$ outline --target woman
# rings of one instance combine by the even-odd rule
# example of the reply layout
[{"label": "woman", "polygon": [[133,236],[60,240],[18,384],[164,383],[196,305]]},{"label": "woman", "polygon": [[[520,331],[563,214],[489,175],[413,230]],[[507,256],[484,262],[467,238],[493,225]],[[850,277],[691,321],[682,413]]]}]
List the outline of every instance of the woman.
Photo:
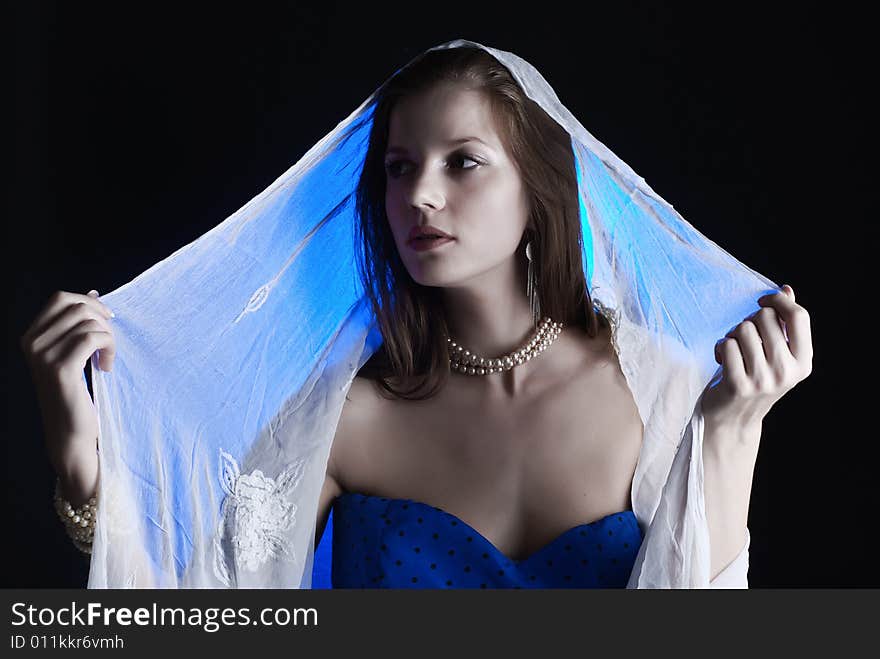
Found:
[{"label": "woman", "polygon": [[[724,376],[702,391],[712,373],[696,353],[754,299],[754,292],[776,288],[701,236],[569,114],[536,71],[514,55],[460,40],[429,50],[394,76],[269,189],[209,233],[104,299],[131,324],[116,336],[100,301],[88,296],[57,294],[23,339],[35,369],[61,495],[75,506],[100,488],[101,505],[78,523],[96,531],[89,586],[309,586],[313,552],[334,501],[334,585],[344,587],[620,587],[744,585],[748,549],[746,473],[753,467],[761,420],[777,397],[809,373],[809,334],[804,311],[785,295],[767,297],[762,310],[733,328],[714,354]],[[109,371],[117,355],[127,360],[125,372],[95,379],[97,414],[76,372],[97,348],[101,370]],[[353,230],[360,286],[346,288],[346,252],[347,226]],[[179,366],[180,377],[170,383],[162,364]],[[157,282],[180,294],[171,306]],[[187,309],[186,328],[197,344],[179,338]],[[786,377],[764,381],[771,365]],[[96,436],[101,439],[100,468],[93,450]],[[767,354],[761,365],[755,359],[762,340]]]}]

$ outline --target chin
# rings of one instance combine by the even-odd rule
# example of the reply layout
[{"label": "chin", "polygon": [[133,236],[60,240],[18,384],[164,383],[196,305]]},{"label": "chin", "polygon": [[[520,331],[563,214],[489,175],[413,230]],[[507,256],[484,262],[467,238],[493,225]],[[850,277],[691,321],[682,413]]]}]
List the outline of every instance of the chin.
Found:
[{"label": "chin", "polygon": [[451,276],[443,264],[437,263],[430,264],[420,263],[411,267],[405,263],[408,272],[413,281],[423,286],[436,287],[445,287],[453,285],[460,277]]},{"label": "chin", "polygon": [[444,287],[450,285],[450,283],[447,278],[424,273],[418,273],[414,274],[410,271],[410,275],[413,280],[420,285],[428,287]]}]

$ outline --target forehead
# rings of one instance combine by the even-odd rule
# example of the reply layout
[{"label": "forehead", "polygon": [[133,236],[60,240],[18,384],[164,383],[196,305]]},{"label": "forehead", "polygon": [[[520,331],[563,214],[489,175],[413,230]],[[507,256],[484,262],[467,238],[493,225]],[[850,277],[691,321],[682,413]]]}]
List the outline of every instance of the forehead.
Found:
[{"label": "forehead", "polygon": [[465,137],[475,137],[485,142],[491,148],[501,150],[501,144],[496,130],[489,100],[484,93],[451,83],[443,83],[416,95],[401,99],[392,110],[389,125],[388,151],[398,147],[404,150],[434,147],[452,146],[450,140]]}]

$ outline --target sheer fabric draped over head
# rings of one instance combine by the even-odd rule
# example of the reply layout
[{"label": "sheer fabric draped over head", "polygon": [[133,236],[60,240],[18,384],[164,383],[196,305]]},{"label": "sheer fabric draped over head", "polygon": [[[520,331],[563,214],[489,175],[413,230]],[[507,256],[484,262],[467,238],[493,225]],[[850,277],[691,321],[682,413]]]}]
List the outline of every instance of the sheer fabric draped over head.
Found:
[{"label": "sheer fabric draped over head", "polygon": [[[97,354],[90,360],[99,422],[99,509],[88,584],[89,588],[309,588],[311,584],[317,509],[329,453],[346,394],[355,374],[383,342],[355,268],[355,190],[364,160],[376,91],[261,193],[215,227],[101,299],[115,312],[116,359],[111,373],[97,369]],[[646,431],[632,486],[633,509],[645,536],[627,587],[640,588],[747,587],[749,535],[741,554],[710,584],[709,539],[703,492],[701,392],[721,371],[714,359],[714,343],[758,306],[756,299],[779,288],[700,233],[628,166],[583,128],[534,66],[512,53],[458,38],[430,49],[481,47],[507,68],[526,94],[569,133],[576,162],[583,234],[583,263],[593,301],[612,321],[614,346]]]}]

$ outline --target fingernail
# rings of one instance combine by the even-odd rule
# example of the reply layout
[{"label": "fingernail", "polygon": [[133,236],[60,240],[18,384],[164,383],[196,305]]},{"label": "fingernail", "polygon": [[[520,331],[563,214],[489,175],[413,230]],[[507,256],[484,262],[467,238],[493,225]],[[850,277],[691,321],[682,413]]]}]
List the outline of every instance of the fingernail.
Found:
[{"label": "fingernail", "polygon": [[[109,313],[112,318],[116,317],[115,313],[108,307],[107,308],[106,304],[101,303],[103,308]],[[94,296],[96,299],[99,295],[97,290],[91,289],[93,290],[89,291],[88,295],[92,295],[94,292]]]}]

